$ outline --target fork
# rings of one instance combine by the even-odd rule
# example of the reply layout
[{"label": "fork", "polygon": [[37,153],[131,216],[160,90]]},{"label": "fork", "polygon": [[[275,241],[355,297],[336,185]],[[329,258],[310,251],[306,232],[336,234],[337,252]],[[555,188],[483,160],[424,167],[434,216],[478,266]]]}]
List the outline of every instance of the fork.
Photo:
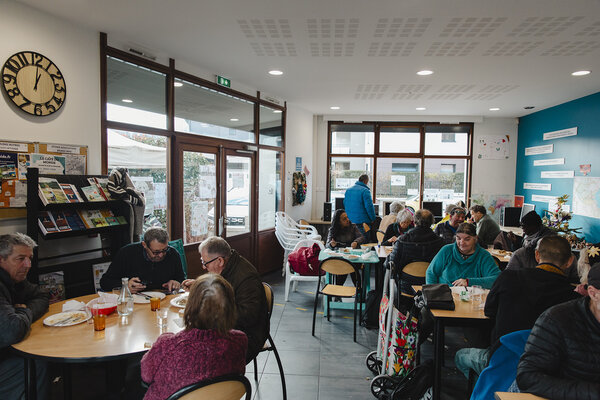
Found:
[{"label": "fork", "polygon": [[71,316],[63,320],[57,322],[49,326],[55,327],[58,326],[63,326],[73,321],[79,317],[77,316]]}]

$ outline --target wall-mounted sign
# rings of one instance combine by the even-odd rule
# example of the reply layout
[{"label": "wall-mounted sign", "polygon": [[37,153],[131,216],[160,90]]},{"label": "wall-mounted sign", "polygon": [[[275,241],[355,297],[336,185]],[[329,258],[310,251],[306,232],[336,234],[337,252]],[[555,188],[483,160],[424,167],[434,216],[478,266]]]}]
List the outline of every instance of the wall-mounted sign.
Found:
[{"label": "wall-mounted sign", "polygon": [[578,135],[577,134],[577,127],[572,127],[574,128],[571,128],[555,131],[543,133],[543,140],[549,140]]},{"label": "wall-mounted sign", "polygon": [[537,183],[524,183],[523,186],[524,189],[550,191],[551,189],[551,184]]},{"label": "wall-mounted sign", "polygon": [[557,201],[555,196],[541,195],[534,194],[531,196],[531,200],[535,202],[541,202],[548,203]]},{"label": "wall-mounted sign", "polygon": [[296,157],[296,171],[302,171],[302,157]]},{"label": "wall-mounted sign", "polygon": [[27,152],[28,150],[28,144],[26,143],[10,142],[0,142],[0,150],[14,152]]},{"label": "wall-mounted sign", "polygon": [[405,186],[406,184],[406,177],[403,175],[391,175],[390,178],[390,185],[393,186]]},{"label": "wall-mounted sign", "polygon": [[231,83],[230,79],[217,75],[216,76],[216,81],[219,85],[227,87],[231,87]]},{"label": "wall-mounted sign", "polygon": [[574,171],[542,171],[541,174],[541,178],[573,178],[574,176]]},{"label": "wall-mounted sign", "polygon": [[551,144],[547,145],[537,146],[525,148],[525,156],[535,155],[540,154],[546,154],[553,153],[553,145]]},{"label": "wall-mounted sign", "polygon": [[556,165],[563,165],[565,162],[565,158],[557,158],[555,159],[546,159],[534,160],[533,163],[534,166]]}]

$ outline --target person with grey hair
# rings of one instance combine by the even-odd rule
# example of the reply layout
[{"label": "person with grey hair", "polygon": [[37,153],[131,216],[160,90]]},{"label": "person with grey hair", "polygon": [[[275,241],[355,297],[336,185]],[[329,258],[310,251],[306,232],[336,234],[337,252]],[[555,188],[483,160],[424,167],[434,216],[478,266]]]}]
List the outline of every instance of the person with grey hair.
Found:
[{"label": "person with grey hair", "polygon": [[438,224],[435,228],[434,232],[442,238],[446,244],[450,244],[455,242],[455,237],[457,230],[458,226],[464,222],[466,215],[466,211],[463,207],[456,206],[451,209],[449,220],[443,223]]},{"label": "person with grey hair", "polygon": [[484,206],[480,205],[472,205],[470,210],[473,221],[476,225],[478,240],[480,245],[485,248],[489,245],[493,244],[494,240],[500,232],[500,229],[498,223],[488,215]]},{"label": "person with grey hair", "polygon": [[396,221],[399,212],[405,209],[405,205],[401,202],[396,200],[391,203],[389,209],[389,214],[383,217],[380,223],[378,230],[385,233],[388,227]]},{"label": "person with grey hair", "polygon": [[389,225],[385,232],[384,237],[382,241],[382,245],[385,246],[393,245],[397,240],[413,226],[413,214],[406,208],[398,213],[396,220],[393,224]]},{"label": "person with grey hair", "polygon": [[[49,299],[48,294],[40,290],[39,286],[31,283],[26,279],[31,266],[35,242],[29,237],[21,233],[0,234],[0,328],[0,399],[19,399],[24,397],[24,359],[10,353],[9,346],[19,342],[26,336],[30,329],[32,323],[44,315],[48,309]],[[37,381],[37,393],[39,398],[48,398],[48,384],[47,367],[45,361],[35,360]]]},{"label": "person with grey hair", "polygon": [[121,278],[128,277],[128,287],[133,294],[148,289],[164,289],[171,291],[180,289],[180,283],[185,278],[179,253],[168,244],[169,234],[164,228],[154,227],[146,231],[142,242],[129,244],[119,250],[108,269],[101,278],[100,285],[103,290],[108,291],[121,285]]},{"label": "person with grey hair", "polygon": [[[237,315],[237,319],[234,328],[244,332],[248,338],[248,349],[246,355],[246,362],[253,360],[262,348],[268,336],[269,331],[268,308],[262,280],[255,267],[235,250],[230,248],[229,244],[222,237],[214,236],[206,239],[199,245],[199,251],[203,268],[210,273],[219,274],[230,283],[234,291]],[[184,289],[189,290],[196,279],[187,279],[182,284]]]},{"label": "person with grey hair", "polygon": [[[373,222],[376,220],[376,216],[374,208],[372,195],[368,186],[369,178],[367,174],[362,174],[352,187],[348,188],[345,193],[344,200],[344,208],[350,221],[355,225],[368,242],[369,238],[367,233],[372,227]],[[363,226],[367,224],[368,230]]]}]

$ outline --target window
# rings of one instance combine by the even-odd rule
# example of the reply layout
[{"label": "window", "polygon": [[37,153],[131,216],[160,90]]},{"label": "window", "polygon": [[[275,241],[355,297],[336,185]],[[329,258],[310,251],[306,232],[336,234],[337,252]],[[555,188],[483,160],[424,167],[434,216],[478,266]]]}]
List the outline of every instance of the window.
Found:
[{"label": "window", "polygon": [[[399,200],[416,209],[420,207],[421,201],[440,201],[445,204],[461,200],[466,202],[469,195],[469,177],[471,162],[470,147],[473,124],[448,124],[416,123],[402,124],[370,122],[362,124],[334,122],[329,125],[330,144],[329,185],[329,198],[331,202],[337,197],[343,197],[346,189],[352,185],[361,174],[366,173],[377,177],[370,184],[375,195],[375,201],[382,206],[393,200]],[[377,150],[370,143],[378,143]]]},{"label": "window", "polygon": [[255,143],[254,127],[254,103],[204,86],[182,80],[176,78],[175,83],[175,131],[189,133],[218,138]]},{"label": "window", "polygon": [[261,149],[259,152],[259,171],[258,202],[259,206],[258,227],[259,231],[275,227],[275,212],[282,210],[281,197],[282,159],[282,153],[273,150]]},{"label": "window", "polygon": [[259,135],[259,143],[265,145],[282,147],[283,139],[283,133],[282,110],[268,107],[261,104],[259,107],[259,122],[260,126]]},{"label": "window", "polygon": [[111,121],[129,123],[137,125],[166,129],[166,75],[162,73],[125,61],[109,56],[107,60],[107,119]]}]

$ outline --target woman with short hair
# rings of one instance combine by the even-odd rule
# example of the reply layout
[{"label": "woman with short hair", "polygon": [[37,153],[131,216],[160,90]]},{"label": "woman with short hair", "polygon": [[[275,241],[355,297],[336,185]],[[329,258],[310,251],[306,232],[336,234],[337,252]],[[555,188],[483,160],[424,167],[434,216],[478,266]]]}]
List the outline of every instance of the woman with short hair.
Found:
[{"label": "woman with short hair", "polygon": [[391,203],[389,209],[389,214],[383,217],[380,223],[378,230],[385,233],[388,227],[394,223],[397,219],[398,214],[406,208],[403,203],[397,200]]},{"label": "woman with short hair", "polygon": [[499,269],[489,252],[478,245],[477,240],[476,228],[473,224],[467,223],[461,223],[456,230],[456,242],[444,246],[432,260],[426,273],[426,284],[439,283],[445,283],[449,285],[460,286],[466,286],[479,285],[485,288],[490,288],[500,273]]},{"label": "woman with short hair", "polygon": [[245,374],[247,338],[243,332],[233,329],[236,319],[236,310],[233,288],[224,278],[217,274],[208,273],[197,278],[191,287],[183,317],[185,329],[177,334],[168,332],[161,335],[141,361],[141,375],[144,382],[148,383],[149,387],[144,399],[149,400],[165,399],[181,388],[200,381],[228,374]]},{"label": "woman with short hair", "polygon": [[381,244],[385,246],[393,245],[399,238],[401,236],[414,226],[413,222],[414,220],[413,214],[406,208],[397,214],[396,222],[388,226]]}]

